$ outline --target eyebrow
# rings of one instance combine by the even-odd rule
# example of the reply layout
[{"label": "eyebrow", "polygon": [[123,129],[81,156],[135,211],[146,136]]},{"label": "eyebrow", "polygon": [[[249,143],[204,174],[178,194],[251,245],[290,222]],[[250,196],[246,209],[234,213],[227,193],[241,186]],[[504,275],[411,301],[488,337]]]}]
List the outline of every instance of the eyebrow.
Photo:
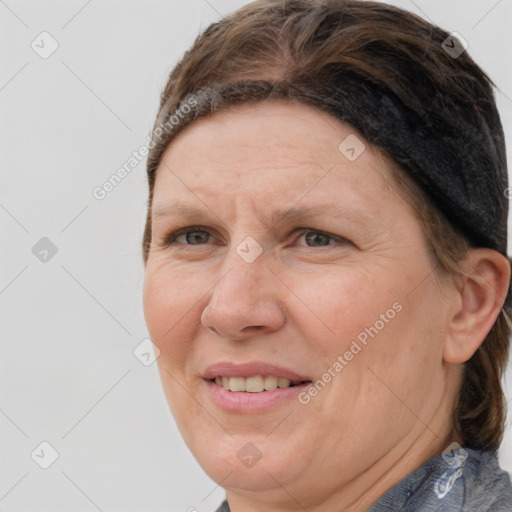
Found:
[{"label": "eyebrow", "polygon": [[[358,212],[342,208],[337,204],[326,204],[312,207],[294,206],[290,208],[278,210],[264,216],[258,213],[256,214],[261,223],[268,229],[285,221],[289,221],[306,220],[322,214],[327,214],[332,218],[342,218],[353,222],[362,226],[366,226],[369,218]],[[213,216],[223,223],[225,222],[214,212],[186,205],[179,203],[167,205],[154,210],[153,214],[155,218],[163,218],[176,215],[186,219],[208,221]]]}]

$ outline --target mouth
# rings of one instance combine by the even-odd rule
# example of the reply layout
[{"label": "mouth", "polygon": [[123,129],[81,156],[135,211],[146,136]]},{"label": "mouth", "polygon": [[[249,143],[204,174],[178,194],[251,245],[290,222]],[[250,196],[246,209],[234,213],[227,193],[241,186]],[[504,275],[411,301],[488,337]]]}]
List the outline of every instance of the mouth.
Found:
[{"label": "mouth", "polygon": [[234,392],[253,393],[262,393],[279,389],[285,389],[311,383],[309,380],[291,380],[287,378],[273,375],[257,375],[248,377],[230,376],[216,376],[209,381],[228,391]]},{"label": "mouth", "polygon": [[265,362],[256,362],[237,364],[230,362],[221,362],[211,365],[202,375],[203,380],[206,385],[204,389],[209,399],[223,410],[242,414],[249,413],[262,413],[287,404],[293,403],[299,393],[313,381],[305,375],[301,375],[289,369]]}]

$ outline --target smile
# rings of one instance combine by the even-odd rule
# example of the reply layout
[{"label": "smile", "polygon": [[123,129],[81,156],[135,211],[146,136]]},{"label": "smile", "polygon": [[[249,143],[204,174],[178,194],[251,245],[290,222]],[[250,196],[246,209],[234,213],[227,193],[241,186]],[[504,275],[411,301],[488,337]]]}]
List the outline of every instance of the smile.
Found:
[{"label": "smile", "polygon": [[296,403],[297,395],[313,382],[308,374],[300,374],[290,369],[270,363],[261,361],[244,362],[220,361],[211,365],[200,373],[204,384],[204,391],[209,400],[225,411],[240,413],[261,413],[272,410],[277,407]]},{"label": "smile", "polygon": [[257,375],[256,376],[246,377],[235,377],[217,376],[210,381],[213,382],[218,386],[222,387],[226,390],[233,392],[237,392],[258,393],[266,391],[272,391],[278,389],[282,389],[297,386],[305,383],[305,381],[297,380],[292,381],[287,378],[270,375],[267,376]]}]

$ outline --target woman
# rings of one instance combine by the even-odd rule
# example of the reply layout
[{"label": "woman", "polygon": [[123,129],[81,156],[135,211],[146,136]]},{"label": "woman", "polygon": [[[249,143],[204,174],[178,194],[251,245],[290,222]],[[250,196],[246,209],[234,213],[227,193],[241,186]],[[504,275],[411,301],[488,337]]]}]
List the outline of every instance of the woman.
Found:
[{"label": "woman", "polygon": [[512,489],[508,474],[500,469],[495,455],[502,439],[505,414],[500,378],[507,360],[510,329],[510,264],[507,255],[507,174],[503,133],[493,96],[492,82],[464,51],[463,41],[407,12],[380,3],[356,1],[259,0],[206,29],[174,69],[163,92],[148,159],[149,203],[143,248],[145,265],[144,307],[149,333],[160,351],[159,368],[168,402],[186,443],[208,475],[226,490],[227,498],[218,511],[494,511],[512,510]]}]

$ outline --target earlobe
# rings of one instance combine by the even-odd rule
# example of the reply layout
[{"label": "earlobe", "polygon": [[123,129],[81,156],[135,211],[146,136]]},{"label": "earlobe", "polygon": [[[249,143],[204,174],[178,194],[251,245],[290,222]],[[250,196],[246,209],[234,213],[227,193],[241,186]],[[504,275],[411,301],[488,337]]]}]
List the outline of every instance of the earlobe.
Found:
[{"label": "earlobe", "polygon": [[494,324],[502,308],[508,290],[511,270],[508,258],[491,249],[480,248],[471,250],[461,266],[464,273],[460,290],[456,292],[457,300],[453,313],[449,319],[448,333],[444,348],[443,355],[444,360],[449,363],[463,363],[470,359],[482,343]]}]

